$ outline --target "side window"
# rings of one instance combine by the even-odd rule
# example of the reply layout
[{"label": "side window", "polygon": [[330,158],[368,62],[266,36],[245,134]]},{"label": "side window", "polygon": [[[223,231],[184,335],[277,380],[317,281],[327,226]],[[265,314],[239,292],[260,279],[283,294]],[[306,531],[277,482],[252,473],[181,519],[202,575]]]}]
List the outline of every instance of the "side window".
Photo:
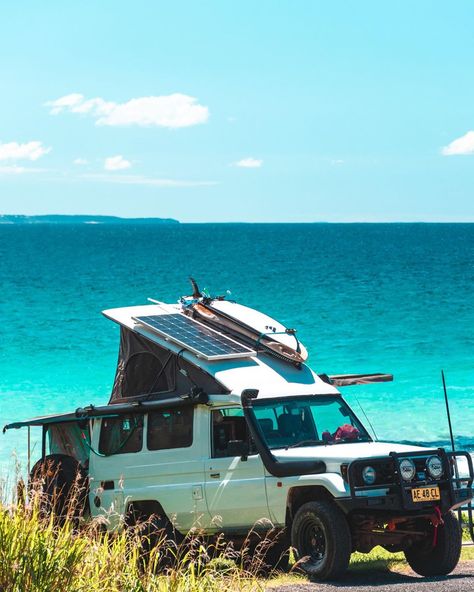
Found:
[{"label": "side window", "polygon": [[142,448],[143,442],[143,415],[128,415],[115,418],[104,418],[102,421],[99,442],[99,453],[108,455],[139,452]]},{"label": "side window", "polygon": [[[212,457],[217,458],[231,456],[235,456],[231,449],[234,442],[239,441],[244,441],[246,442],[250,440],[246,422],[242,409],[233,408],[235,409],[221,409],[212,411],[211,416],[212,452]],[[255,453],[252,449],[250,452]]]},{"label": "side window", "polygon": [[157,450],[188,447],[192,445],[193,437],[193,407],[182,408],[152,412],[148,414],[147,450]]}]

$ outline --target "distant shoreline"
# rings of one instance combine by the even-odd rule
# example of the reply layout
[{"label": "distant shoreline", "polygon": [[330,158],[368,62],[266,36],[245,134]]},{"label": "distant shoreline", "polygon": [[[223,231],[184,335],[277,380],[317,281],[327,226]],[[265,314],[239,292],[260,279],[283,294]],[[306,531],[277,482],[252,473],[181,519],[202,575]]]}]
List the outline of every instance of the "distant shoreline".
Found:
[{"label": "distant shoreline", "polygon": [[0,215],[0,225],[26,225],[49,224],[56,224],[60,225],[69,224],[89,224],[93,225],[108,224],[125,224],[129,223],[140,224],[179,224],[179,221],[171,218],[123,218],[114,216],[92,215],[35,215],[31,216],[23,215]]},{"label": "distant shoreline", "polygon": [[469,225],[474,224],[474,221],[323,221],[281,221],[277,222],[267,221],[211,221],[183,222],[173,218],[143,217],[132,218],[106,215],[63,215],[59,214],[45,215],[30,215],[0,214],[0,226],[9,226],[16,225],[20,226],[51,225],[75,225],[79,224],[98,225],[124,225],[128,224],[149,225],[157,224],[162,225],[202,225],[206,224],[221,225],[314,225],[318,224],[325,225],[451,225],[455,224]]}]

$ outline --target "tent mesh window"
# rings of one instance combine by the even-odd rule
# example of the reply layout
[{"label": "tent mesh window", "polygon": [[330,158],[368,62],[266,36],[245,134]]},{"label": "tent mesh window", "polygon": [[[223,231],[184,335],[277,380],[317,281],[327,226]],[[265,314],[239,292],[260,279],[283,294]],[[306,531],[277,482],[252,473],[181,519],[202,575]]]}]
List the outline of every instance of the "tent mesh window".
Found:
[{"label": "tent mesh window", "polygon": [[132,355],[127,361],[125,366],[124,379],[122,387],[122,396],[125,398],[133,398],[146,395],[156,394],[169,391],[169,387],[167,377],[164,371],[162,362],[153,354],[149,352],[140,352]]}]

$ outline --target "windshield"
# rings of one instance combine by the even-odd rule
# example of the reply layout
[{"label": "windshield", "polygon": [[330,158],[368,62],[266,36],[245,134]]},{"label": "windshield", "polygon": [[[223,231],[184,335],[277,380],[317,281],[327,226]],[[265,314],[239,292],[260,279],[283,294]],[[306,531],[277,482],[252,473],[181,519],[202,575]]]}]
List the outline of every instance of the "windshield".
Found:
[{"label": "windshield", "polygon": [[271,449],[326,444],[332,444],[352,442],[366,442],[372,440],[367,432],[340,396],[306,396],[300,397],[255,401],[253,405],[254,412],[269,448]]}]

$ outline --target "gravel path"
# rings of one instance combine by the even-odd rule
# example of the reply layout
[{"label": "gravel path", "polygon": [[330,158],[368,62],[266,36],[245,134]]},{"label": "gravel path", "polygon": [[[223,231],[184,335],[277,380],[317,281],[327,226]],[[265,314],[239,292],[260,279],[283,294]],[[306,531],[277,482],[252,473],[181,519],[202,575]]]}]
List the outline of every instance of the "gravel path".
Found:
[{"label": "gravel path", "polygon": [[384,592],[474,592],[474,561],[465,561],[460,563],[454,572],[448,576],[432,578],[422,578],[410,570],[402,573],[393,572],[361,571],[348,572],[344,578],[336,583],[308,583],[285,585],[269,588],[267,592],[367,592],[371,591]]}]

